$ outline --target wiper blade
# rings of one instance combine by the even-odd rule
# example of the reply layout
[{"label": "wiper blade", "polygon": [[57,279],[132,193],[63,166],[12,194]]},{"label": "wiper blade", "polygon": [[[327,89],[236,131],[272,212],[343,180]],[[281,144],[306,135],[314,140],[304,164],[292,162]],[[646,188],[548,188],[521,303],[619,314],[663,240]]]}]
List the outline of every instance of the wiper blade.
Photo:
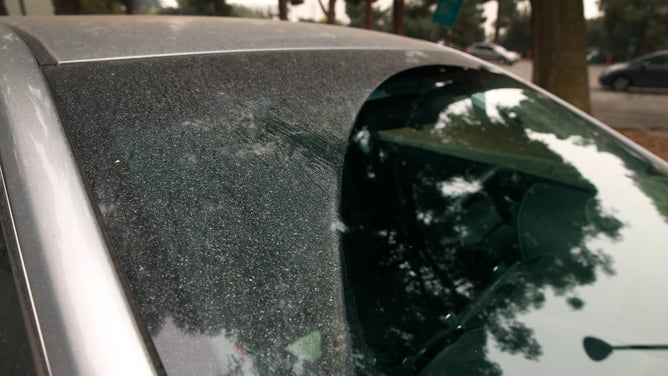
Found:
[{"label": "wiper blade", "polygon": [[598,338],[592,337],[585,337],[583,340],[583,344],[585,351],[590,358],[595,361],[601,361],[608,357],[614,350],[668,350],[668,345],[619,345],[613,346]]}]

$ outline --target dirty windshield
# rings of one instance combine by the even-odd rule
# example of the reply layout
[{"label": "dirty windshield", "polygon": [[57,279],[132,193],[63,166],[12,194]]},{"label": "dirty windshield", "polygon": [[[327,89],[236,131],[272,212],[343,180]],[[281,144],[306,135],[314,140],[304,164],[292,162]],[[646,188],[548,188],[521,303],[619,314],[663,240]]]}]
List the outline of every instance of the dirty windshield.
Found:
[{"label": "dirty windshield", "polygon": [[[335,111],[323,112],[317,96],[308,103],[288,94],[300,90],[316,90],[321,87],[295,79],[293,75],[327,65],[327,56],[283,53],[276,55],[256,53],[251,59],[245,55],[206,56],[68,65],[46,70],[113,247],[118,256],[145,325],[165,369],[171,375],[220,375],[329,374],[334,368],[346,372],[348,362],[338,246],[336,193],[338,189],[337,173],[342,162],[346,137],[335,138],[325,125],[342,119]],[[321,80],[334,80],[333,73],[320,73]],[[292,71],[284,67],[296,61]]]},{"label": "dirty windshield", "polygon": [[591,359],[583,347],[584,338],[595,338],[610,344],[665,344],[668,305],[656,282],[665,279],[668,205],[665,175],[629,148],[550,98],[504,75],[480,69],[428,66],[388,77],[427,55],[355,50],[248,53],[67,64],[44,69],[111,243],[157,355],[169,374],[324,375],[355,373],[365,375],[465,375],[564,374],[566,365],[579,375],[648,374],[666,365],[664,352],[618,351],[599,362]]}]

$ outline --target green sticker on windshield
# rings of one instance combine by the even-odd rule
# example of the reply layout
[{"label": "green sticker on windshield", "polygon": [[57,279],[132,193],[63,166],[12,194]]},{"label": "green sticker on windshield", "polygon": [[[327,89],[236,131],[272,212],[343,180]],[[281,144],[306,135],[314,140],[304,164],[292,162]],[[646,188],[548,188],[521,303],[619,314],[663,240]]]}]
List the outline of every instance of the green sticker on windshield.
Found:
[{"label": "green sticker on windshield", "polygon": [[321,347],[321,335],[318,329],[316,330],[288,345],[285,350],[299,358],[309,362],[313,362],[322,356]]}]

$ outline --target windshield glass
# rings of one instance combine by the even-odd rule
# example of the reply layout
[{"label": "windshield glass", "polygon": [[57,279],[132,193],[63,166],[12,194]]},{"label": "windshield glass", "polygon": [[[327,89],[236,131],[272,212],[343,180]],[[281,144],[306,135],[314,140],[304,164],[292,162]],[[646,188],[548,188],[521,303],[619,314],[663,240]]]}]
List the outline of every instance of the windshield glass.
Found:
[{"label": "windshield glass", "polygon": [[[169,375],[254,375],[346,373],[349,363],[342,294],[335,199],[348,129],[337,139],[335,128],[346,115],[324,106],[341,95],[332,88],[328,97],[321,95],[322,83],[297,79],[297,75],[337,63],[328,54],[274,53],[234,54],[65,65],[46,70],[100,214],[151,339]],[[359,76],[338,77],[334,70],[324,70],[317,77],[325,82],[339,82],[350,95],[351,81],[360,81]],[[355,112],[351,111],[345,128],[352,124]]]},{"label": "windshield glass", "polygon": [[668,313],[663,291],[668,234],[666,177],[662,172],[602,130],[543,95],[501,74],[478,69],[429,66],[386,78],[411,66],[431,64],[450,55],[432,57],[411,51],[276,51],[67,64],[44,69],[107,235],[152,342],[168,374],[325,375],[353,373],[375,375],[436,374],[564,374],[563,363],[584,375],[642,374],[665,368],[664,352],[617,351],[602,362],[593,362],[582,347],[584,337],[595,337],[613,344],[665,344],[664,320]]},{"label": "windshield glass", "polygon": [[591,337],[615,345],[668,343],[664,320],[668,312],[664,288],[668,238],[668,180],[665,174],[602,130],[537,91],[496,73],[447,67],[428,67],[405,72],[388,80],[373,93],[360,112],[350,139],[343,180],[342,207],[348,316],[353,331],[356,367],[361,374],[372,374],[374,369],[386,374],[473,375],[561,375],[568,373],[592,375],[653,375],[668,366],[667,351],[618,351],[601,361],[601,344]]}]

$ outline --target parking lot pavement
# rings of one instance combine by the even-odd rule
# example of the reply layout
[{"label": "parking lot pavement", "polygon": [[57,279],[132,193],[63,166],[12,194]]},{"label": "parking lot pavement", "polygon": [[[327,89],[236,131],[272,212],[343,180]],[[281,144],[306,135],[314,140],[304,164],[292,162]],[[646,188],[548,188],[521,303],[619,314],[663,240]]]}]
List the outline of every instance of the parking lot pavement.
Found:
[{"label": "parking lot pavement", "polygon": [[[598,83],[597,78],[605,66],[601,65],[589,65],[589,77],[592,112],[593,116],[612,127],[620,129],[636,129],[653,131],[668,135],[668,89],[632,89],[628,92],[617,92],[602,88]],[[530,60],[523,60],[506,69],[527,80],[531,80],[532,64]]]}]

